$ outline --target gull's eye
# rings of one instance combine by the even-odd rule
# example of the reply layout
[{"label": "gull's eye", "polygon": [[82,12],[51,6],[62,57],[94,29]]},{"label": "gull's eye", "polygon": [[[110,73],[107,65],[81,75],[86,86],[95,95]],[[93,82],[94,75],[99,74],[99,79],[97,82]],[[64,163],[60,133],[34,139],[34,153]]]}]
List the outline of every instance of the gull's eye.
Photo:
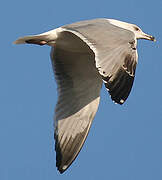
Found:
[{"label": "gull's eye", "polygon": [[137,27],[134,27],[135,31],[139,31],[141,30]]}]

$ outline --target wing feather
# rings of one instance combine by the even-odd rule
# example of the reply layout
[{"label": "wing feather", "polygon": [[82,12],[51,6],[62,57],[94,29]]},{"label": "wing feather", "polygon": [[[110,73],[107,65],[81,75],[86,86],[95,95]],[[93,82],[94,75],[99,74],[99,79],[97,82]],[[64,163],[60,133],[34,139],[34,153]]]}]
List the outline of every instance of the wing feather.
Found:
[{"label": "wing feather", "polygon": [[100,97],[100,91],[102,83],[102,80],[96,68],[94,62],[94,55],[86,52],[82,53],[75,52],[71,52],[55,47],[51,54],[52,62],[56,80],[58,85],[58,101],[56,106],[55,115],[55,137],[54,135],[56,141],[55,145],[56,155],[56,165],[59,171],[62,173],[67,169],[74,160],[78,154],[86,138],[90,128],[93,119],[98,108],[99,101]]},{"label": "wing feather", "polygon": [[98,70],[111,96],[112,100],[119,104],[123,104],[129,95],[133,84],[138,56],[137,54],[136,47],[137,41],[136,41],[134,33],[130,31],[116,26],[111,24],[107,19],[97,19],[93,20],[80,22],[65,26],[64,25],[62,30],[70,32],[76,35],[83,41],[92,49],[95,54],[96,67]]}]

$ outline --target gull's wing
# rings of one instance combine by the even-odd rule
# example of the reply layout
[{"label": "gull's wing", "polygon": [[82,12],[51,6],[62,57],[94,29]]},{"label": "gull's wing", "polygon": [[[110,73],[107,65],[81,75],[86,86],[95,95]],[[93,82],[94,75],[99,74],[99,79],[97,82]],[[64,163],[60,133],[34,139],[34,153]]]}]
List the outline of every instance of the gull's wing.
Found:
[{"label": "gull's wing", "polygon": [[83,41],[92,49],[95,54],[96,66],[98,70],[101,75],[106,87],[111,95],[112,100],[122,105],[129,95],[133,84],[134,79],[137,60],[136,41],[134,33],[128,30],[120,28],[109,23],[108,19],[96,19],[94,20],[84,21],[68,25],[62,27],[62,31],[67,31],[72,33],[79,37]]},{"label": "gull's wing", "polygon": [[[84,143],[87,136],[93,119],[95,115],[98,108],[100,97],[100,91],[102,83],[102,80],[95,66],[94,53],[86,51],[84,52],[73,52],[66,50],[61,49],[57,45],[51,52],[51,57],[56,80],[58,87],[58,101],[56,106],[55,115],[55,138],[56,142],[55,146],[56,154],[56,165],[61,174],[69,167],[76,157]],[[87,45],[87,49],[89,48]]]}]

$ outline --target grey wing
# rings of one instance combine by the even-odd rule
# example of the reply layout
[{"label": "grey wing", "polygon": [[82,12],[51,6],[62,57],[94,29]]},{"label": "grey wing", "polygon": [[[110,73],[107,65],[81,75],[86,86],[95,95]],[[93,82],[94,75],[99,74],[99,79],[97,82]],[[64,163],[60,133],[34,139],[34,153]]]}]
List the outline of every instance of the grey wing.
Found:
[{"label": "grey wing", "polygon": [[111,96],[112,100],[119,104],[123,104],[129,95],[133,84],[135,73],[136,66],[137,62],[136,40],[134,35],[131,31],[124,29],[120,28],[109,23],[107,19],[97,19],[95,20],[85,21],[61,27],[65,30],[63,31],[68,31],[74,34],[84,41],[94,52],[95,54],[96,66]]},{"label": "grey wing", "polygon": [[102,83],[102,80],[95,66],[94,61],[94,54],[89,53],[85,52],[86,53],[70,52],[57,47],[51,50],[51,57],[56,80],[58,87],[58,100],[55,111],[55,136],[56,144],[55,142],[56,158],[56,165],[61,174],[71,165],[74,160],[78,154],[80,150],[83,145],[88,133],[93,119],[95,115],[98,108],[100,97],[100,91]]}]

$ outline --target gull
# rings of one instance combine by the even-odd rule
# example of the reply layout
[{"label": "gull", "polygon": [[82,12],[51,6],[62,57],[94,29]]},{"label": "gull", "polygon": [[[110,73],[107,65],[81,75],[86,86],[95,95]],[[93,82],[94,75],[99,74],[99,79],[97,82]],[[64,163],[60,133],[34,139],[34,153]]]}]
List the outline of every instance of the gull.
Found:
[{"label": "gull", "polygon": [[23,37],[20,38],[13,43],[18,44],[25,44],[47,45],[51,46],[51,59],[57,85],[58,99],[55,110],[54,121],[54,132],[56,156],[56,165],[60,173],[62,173],[70,166],[77,156],[81,149],[85,141],[98,107],[100,99],[100,92],[103,82],[114,103],[122,104],[125,102],[129,95],[133,84],[138,56],[136,47],[138,39],[143,39],[155,41],[154,37],[145,33],[136,25],[112,19],[101,18],[99,19],[87,20],[63,26],[41,34]]}]

